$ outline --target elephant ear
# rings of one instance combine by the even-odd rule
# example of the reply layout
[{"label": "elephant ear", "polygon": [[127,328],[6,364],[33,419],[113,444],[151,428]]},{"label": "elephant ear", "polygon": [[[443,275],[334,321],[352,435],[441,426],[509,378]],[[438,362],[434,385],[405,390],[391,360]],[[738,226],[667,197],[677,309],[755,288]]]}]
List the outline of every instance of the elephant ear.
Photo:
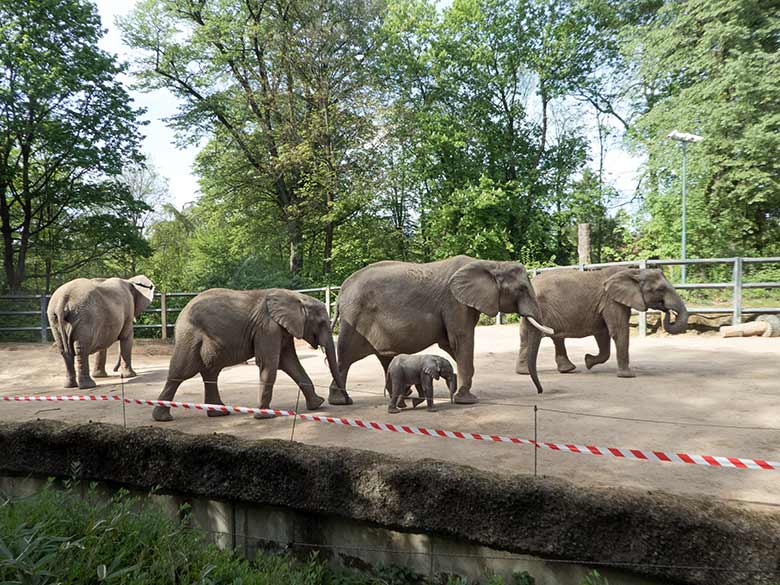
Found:
[{"label": "elephant ear", "polygon": [[288,292],[282,291],[278,291],[267,295],[266,304],[271,318],[295,338],[303,338],[306,315],[303,302],[294,295]]},{"label": "elephant ear", "polygon": [[441,372],[437,360],[426,359],[422,368],[422,372],[434,379],[439,379]]},{"label": "elephant ear", "polygon": [[152,281],[144,275],[138,275],[129,279],[130,283],[139,294],[150,302],[153,300],[154,296],[155,287]]},{"label": "elephant ear", "polygon": [[492,317],[498,313],[499,303],[499,286],[490,269],[489,263],[477,260],[467,264],[454,273],[449,280],[449,287],[452,293],[459,302],[477,310]]},{"label": "elephant ear", "polygon": [[639,280],[639,272],[635,270],[622,270],[606,279],[604,283],[604,288],[608,297],[619,303],[633,308],[638,311],[646,311],[647,308],[641,292]]}]

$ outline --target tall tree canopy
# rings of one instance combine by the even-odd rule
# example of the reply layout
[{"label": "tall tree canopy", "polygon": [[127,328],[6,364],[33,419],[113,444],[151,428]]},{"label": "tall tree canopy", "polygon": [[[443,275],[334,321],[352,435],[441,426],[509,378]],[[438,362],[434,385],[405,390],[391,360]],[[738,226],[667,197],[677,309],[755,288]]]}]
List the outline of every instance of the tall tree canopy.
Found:
[{"label": "tall tree canopy", "polygon": [[[136,120],[138,115],[117,76],[122,70],[111,56],[96,46],[102,33],[95,5],[85,0],[0,0],[0,219],[3,247],[4,286],[18,292],[27,276],[43,277],[48,291],[50,278],[70,273],[103,256],[121,249],[149,250],[145,242],[126,219],[144,205],[134,200],[117,178],[126,162],[139,159]],[[31,261],[37,273],[27,273]]]},{"label": "tall tree canopy", "polygon": [[649,217],[642,230],[641,248],[649,253],[675,257],[680,256],[681,155],[679,145],[664,137],[673,129],[701,134],[705,141],[687,147],[689,256],[776,255],[780,250],[780,72],[780,7],[775,3],[758,0],[688,0],[684,2],[667,1],[645,21],[625,31],[630,41],[626,47],[641,91],[635,95],[639,114],[632,135],[647,155],[644,211]]}]

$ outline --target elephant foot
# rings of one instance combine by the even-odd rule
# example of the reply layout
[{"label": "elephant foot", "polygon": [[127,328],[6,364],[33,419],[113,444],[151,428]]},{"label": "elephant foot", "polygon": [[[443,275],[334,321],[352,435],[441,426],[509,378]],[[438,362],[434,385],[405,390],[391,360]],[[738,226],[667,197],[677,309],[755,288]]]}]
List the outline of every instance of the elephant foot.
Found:
[{"label": "elephant foot", "polygon": [[426,401],[422,398],[411,398],[413,408],[415,408],[420,404]]},{"label": "elephant foot", "polygon": [[519,362],[516,366],[515,370],[517,374],[525,375],[529,375],[529,371],[526,363],[525,363],[520,364]]},{"label": "elephant foot", "polygon": [[161,406],[155,406],[152,412],[152,416],[153,420],[160,422],[166,422],[174,420],[170,412],[170,408]]},{"label": "elephant foot", "polygon": [[74,388],[78,387],[78,384],[76,380],[72,378],[66,378],[63,385],[64,388]]},{"label": "elephant foot", "polygon": [[624,368],[626,369],[619,369],[617,375],[617,377],[622,378],[632,378],[636,377],[633,371],[629,368]]},{"label": "elephant foot", "polygon": [[230,411],[222,411],[208,410],[206,413],[207,417],[220,417],[230,415]]},{"label": "elephant foot", "polygon": [[557,362],[557,368],[560,373],[568,373],[572,372],[576,370],[576,366],[572,362],[568,360]]},{"label": "elephant foot", "polygon": [[275,418],[276,416],[275,414],[271,413],[255,413],[254,416],[255,419],[260,420]]},{"label": "elephant foot", "polygon": [[466,389],[461,389],[456,392],[454,396],[454,402],[458,404],[474,404],[478,402],[478,398],[472,394]]},{"label": "elephant foot", "polygon": [[402,411],[396,406],[391,406],[393,405],[389,406],[388,407],[388,413],[391,414],[396,414]]},{"label": "elephant foot", "polygon": [[328,402],[332,405],[349,405],[353,404],[353,401],[346,391],[338,389],[331,389],[329,393]]},{"label": "elephant foot", "polygon": [[325,401],[325,398],[315,395],[311,400],[307,399],[306,402],[306,406],[307,410],[316,410],[320,408]]},{"label": "elephant foot", "polygon": [[94,378],[106,378],[108,377],[108,373],[107,373],[104,368],[103,370],[97,370],[92,372],[91,375]]},{"label": "elephant foot", "polygon": [[588,370],[592,369],[596,365],[603,363],[603,362],[607,360],[603,360],[598,357],[591,354],[585,354],[585,363]]},{"label": "elephant foot", "polygon": [[132,378],[137,376],[137,374],[134,370],[130,369],[123,369],[120,375],[124,378]]},{"label": "elephant foot", "polygon": [[78,380],[78,389],[86,389],[95,388],[97,385],[95,381],[91,378],[83,378]]}]

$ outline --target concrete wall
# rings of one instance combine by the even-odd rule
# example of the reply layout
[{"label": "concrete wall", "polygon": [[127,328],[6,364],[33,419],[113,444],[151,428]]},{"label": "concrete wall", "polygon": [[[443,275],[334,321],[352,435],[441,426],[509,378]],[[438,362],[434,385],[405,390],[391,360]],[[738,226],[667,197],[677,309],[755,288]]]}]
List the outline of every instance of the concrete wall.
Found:
[{"label": "concrete wall", "polygon": [[[0,425],[0,489],[17,495],[39,487],[41,481],[24,477],[71,477],[168,495],[153,497],[174,514],[184,500],[189,502],[197,524],[222,546],[235,547],[251,557],[258,548],[306,551],[315,548],[334,562],[356,567],[378,563],[404,565],[424,575],[457,574],[477,579],[491,573],[509,575],[514,571],[528,571],[540,585],[576,584],[595,565],[617,585],[674,582],[698,584],[780,583],[780,514],[760,514],[689,498],[616,489],[603,490],[583,489],[563,481],[534,477],[492,475],[466,467],[428,460],[411,463],[371,452],[325,449],[281,441],[243,441],[230,436],[187,435],[154,427],[129,429],[103,424],[78,425],[44,422]],[[614,569],[631,566],[631,573]]]}]

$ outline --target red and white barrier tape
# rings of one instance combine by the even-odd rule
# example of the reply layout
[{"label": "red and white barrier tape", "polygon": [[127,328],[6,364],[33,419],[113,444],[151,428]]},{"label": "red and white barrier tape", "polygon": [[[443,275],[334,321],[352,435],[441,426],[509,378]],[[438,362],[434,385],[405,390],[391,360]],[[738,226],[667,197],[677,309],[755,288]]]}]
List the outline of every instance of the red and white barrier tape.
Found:
[{"label": "red and white barrier tape", "polygon": [[273,414],[279,416],[296,416],[303,420],[333,424],[371,430],[410,434],[432,437],[507,443],[526,445],[557,451],[644,461],[654,461],[666,463],[678,463],[730,468],[764,470],[780,470],[780,462],[758,459],[661,452],[631,449],[545,442],[522,438],[445,430],[343,418],[297,413],[289,410],[269,409],[228,405],[222,405],[128,398],[112,395],[76,395],[74,396],[8,396],[0,397],[4,401],[18,402],[81,401],[116,401],[139,405],[173,407],[205,411],[232,412],[250,414]]}]

